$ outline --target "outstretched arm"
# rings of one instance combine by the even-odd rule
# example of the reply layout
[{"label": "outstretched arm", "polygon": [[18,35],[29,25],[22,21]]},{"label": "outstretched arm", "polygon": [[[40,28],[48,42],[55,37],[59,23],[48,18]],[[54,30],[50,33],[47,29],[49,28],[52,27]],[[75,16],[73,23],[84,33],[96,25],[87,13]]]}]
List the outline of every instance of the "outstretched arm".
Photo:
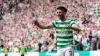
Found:
[{"label": "outstretched arm", "polygon": [[39,20],[33,20],[34,24],[38,26],[39,28],[44,29],[49,29],[50,27],[50,25],[42,25],[37,21]]}]

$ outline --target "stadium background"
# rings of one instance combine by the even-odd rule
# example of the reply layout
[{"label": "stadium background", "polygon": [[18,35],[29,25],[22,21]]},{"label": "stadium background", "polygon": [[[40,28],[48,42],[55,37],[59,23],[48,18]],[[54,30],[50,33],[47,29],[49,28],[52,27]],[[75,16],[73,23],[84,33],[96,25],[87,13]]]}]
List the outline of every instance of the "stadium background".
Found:
[{"label": "stadium background", "polygon": [[[50,23],[52,21],[56,19],[55,7],[56,9],[59,6],[66,6],[64,7],[68,8],[68,15],[65,15],[74,19],[77,23],[77,25],[83,29],[83,32],[80,33],[74,32],[73,31],[74,35],[74,40],[77,42],[73,42],[76,44],[74,48],[75,51],[81,51],[85,54],[81,54],[86,56],[86,53],[83,52],[86,52],[86,50],[89,55],[91,52],[92,51],[96,51],[98,52],[94,55],[98,56],[99,45],[98,45],[99,43],[97,42],[99,38],[97,40],[97,37],[100,37],[100,33],[99,35],[100,29],[100,1],[98,0],[0,0],[0,50],[1,54],[3,51],[3,47],[9,48],[9,52],[15,52],[16,54],[16,49],[19,49],[23,42],[24,44],[24,45],[27,49],[28,52],[40,52],[47,51],[45,52],[52,51],[56,51],[56,44],[55,46],[56,40],[55,33],[54,29],[48,29],[44,30],[40,29],[36,26],[33,23],[33,19],[39,19],[39,21],[40,23],[45,25]],[[78,55],[77,52],[76,53],[75,55]],[[84,36],[85,38],[82,37]],[[92,37],[92,41],[91,39]],[[80,53],[82,52],[78,52]]]}]

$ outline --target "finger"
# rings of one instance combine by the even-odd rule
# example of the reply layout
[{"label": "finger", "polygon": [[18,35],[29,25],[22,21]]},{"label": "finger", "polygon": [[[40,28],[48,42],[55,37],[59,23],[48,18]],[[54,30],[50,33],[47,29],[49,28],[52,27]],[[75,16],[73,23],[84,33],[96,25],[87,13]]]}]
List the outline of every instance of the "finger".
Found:
[{"label": "finger", "polygon": [[66,25],[67,29],[68,28],[72,27],[70,25]]}]

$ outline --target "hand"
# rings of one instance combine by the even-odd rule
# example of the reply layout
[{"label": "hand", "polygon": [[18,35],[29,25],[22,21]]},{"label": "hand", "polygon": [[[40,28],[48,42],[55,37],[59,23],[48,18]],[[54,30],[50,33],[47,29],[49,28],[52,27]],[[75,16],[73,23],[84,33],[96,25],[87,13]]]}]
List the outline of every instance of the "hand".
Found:
[{"label": "hand", "polygon": [[67,28],[72,28],[72,26],[70,25],[66,25]]},{"label": "hand", "polygon": [[34,22],[33,23],[36,25],[40,24],[39,23],[37,19],[36,19],[32,21]]}]

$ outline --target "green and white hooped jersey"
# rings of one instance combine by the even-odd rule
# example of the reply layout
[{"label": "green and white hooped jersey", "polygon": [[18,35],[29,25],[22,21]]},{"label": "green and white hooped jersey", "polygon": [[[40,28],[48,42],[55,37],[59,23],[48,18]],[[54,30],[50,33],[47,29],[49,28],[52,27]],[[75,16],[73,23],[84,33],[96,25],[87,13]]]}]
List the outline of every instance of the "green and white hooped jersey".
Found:
[{"label": "green and white hooped jersey", "polygon": [[70,29],[66,28],[66,26],[67,24],[72,25],[76,23],[71,19],[69,18],[67,19],[65,20],[67,21],[62,22],[62,21],[58,19],[54,21],[50,24],[51,27],[56,29],[56,33],[57,43],[57,49],[66,47],[73,44],[73,36],[72,29]]}]

